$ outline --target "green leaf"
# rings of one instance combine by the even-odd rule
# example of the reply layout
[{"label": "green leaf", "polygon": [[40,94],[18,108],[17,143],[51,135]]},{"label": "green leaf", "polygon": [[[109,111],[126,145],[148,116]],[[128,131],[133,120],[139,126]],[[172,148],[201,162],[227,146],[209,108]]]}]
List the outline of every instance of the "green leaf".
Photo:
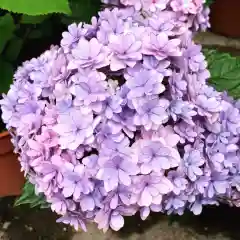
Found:
[{"label": "green leaf", "polygon": [[221,53],[215,50],[209,50],[205,49],[204,53],[208,62],[208,68],[211,74],[211,76],[209,80],[210,84],[214,85],[218,91],[222,91],[227,90],[229,94],[235,98],[240,98],[240,58],[238,57],[233,57],[226,53]]},{"label": "green leaf", "polygon": [[9,13],[1,17],[0,18],[0,54],[1,54],[5,47],[8,41],[12,38],[14,30],[15,30],[15,26],[14,21],[11,15]]},{"label": "green leaf", "polygon": [[5,53],[4,55],[7,60],[12,62],[16,60],[22,48],[23,43],[23,39],[22,39],[18,37],[15,37],[11,39],[8,44],[6,48]]},{"label": "green leaf", "polygon": [[57,12],[60,13],[70,14],[70,9],[68,5],[68,0],[0,0],[0,8],[13,12],[17,13],[21,13],[34,16],[35,15],[40,15]]},{"label": "green leaf", "polygon": [[205,6],[210,6],[214,1],[215,0],[206,0]]},{"label": "green leaf", "polygon": [[28,36],[29,39],[37,39],[42,37],[43,36],[43,32],[41,30],[35,29],[31,31]]},{"label": "green leaf", "polygon": [[48,205],[45,200],[45,199],[42,194],[36,195],[35,191],[35,187],[28,181],[27,181],[24,186],[22,195],[17,199],[16,200],[14,205],[17,206],[25,204],[30,204],[30,207],[36,207],[38,206],[42,208],[48,207]]},{"label": "green leaf", "polygon": [[12,82],[13,76],[13,69],[11,64],[7,62],[0,58],[0,93],[7,93]]},{"label": "green leaf", "polygon": [[63,16],[62,18],[62,22],[67,25],[71,24],[73,22],[88,22],[91,20],[92,16],[95,16],[100,9],[101,4],[101,1],[97,0],[69,0],[69,2],[72,13],[70,16]]},{"label": "green leaf", "polygon": [[22,15],[20,22],[22,24],[39,24],[41,23],[49,17],[51,15],[44,15],[34,16],[26,15]]}]

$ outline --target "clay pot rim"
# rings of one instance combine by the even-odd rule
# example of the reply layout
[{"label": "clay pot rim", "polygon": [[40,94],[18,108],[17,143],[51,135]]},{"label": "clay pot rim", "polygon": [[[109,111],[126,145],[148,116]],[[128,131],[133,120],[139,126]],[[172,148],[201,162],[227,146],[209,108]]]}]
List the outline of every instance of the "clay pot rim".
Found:
[{"label": "clay pot rim", "polygon": [[18,157],[13,151],[13,145],[11,141],[11,136],[9,132],[5,131],[0,133],[0,197],[11,196],[16,196],[21,195],[25,180],[23,172],[21,172],[21,166],[19,160],[18,162]]},{"label": "clay pot rim", "polygon": [[1,156],[13,151],[13,145],[10,139],[11,139],[11,136],[9,132],[7,131],[3,131],[5,132],[0,133],[0,156]]},{"label": "clay pot rim", "polygon": [[0,138],[2,138],[6,137],[10,135],[8,131],[7,130],[1,133],[0,134]]}]

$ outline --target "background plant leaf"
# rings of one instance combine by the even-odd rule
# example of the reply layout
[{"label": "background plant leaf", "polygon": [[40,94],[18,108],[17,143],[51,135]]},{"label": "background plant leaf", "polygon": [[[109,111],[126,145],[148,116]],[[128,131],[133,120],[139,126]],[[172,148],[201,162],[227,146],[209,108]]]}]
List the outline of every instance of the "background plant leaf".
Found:
[{"label": "background plant leaf", "polygon": [[45,208],[49,207],[45,200],[44,196],[42,194],[36,195],[35,190],[35,189],[34,185],[27,181],[24,186],[22,195],[17,199],[16,200],[14,205],[17,206],[25,204],[30,204],[30,207],[38,207]]},{"label": "background plant leaf", "polygon": [[28,35],[28,38],[31,39],[38,39],[42,37],[43,36],[43,32],[42,31],[38,29],[36,29],[32,30]]},{"label": "background plant leaf", "polygon": [[2,16],[0,18],[0,34],[1,32],[0,39],[0,54],[1,54],[5,47],[8,41],[12,38],[15,28],[15,26],[14,21],[12,17],[9,13]]},{"label": "background plant leaf", "polygon": [[12,65],[1,58],[0,59],[0,79],[1,93],[7,93],[7,92],[9,89],[10,84],[12,83],[13,75],[13,70]]},{"label": "background plant leaf", "polygon": [[23,39],[16,36],[12,38],[7,45],[7,46],[4,52],[4,57],[7,59],[5,60],[11,61],[11,62],[16,60],[22,48],[23,43]]},{"label": "background plant leaf", "polygon": [[205,49],[204,52],[206,59],[208,63],[208,68],[211,74],[211,76],[209,80],[209,83],[215,86],[218,91],[222,91],[227,90],[229,94],[235,98],[240,98],[240,58],[238,57],[233,57],[226,53],[221,53],[215,50],[211,50]]},{"label": "background plant leaf", "polygon": [[31,0],[0,0],[0,8],[13,12],[17,13],[21,13],[29,15],[39,15],[51,13],[56,13],[54,12],[61,13],[70,14],[71,12],[68,4],[68,0],[35,0],[37,1]]},{"label": "background plant leaf", "polygon": [[206,0],[205,6],[206,4],[206,6],[210,6],[214,1],[215,0]]},{"label": "background plant leaf", "polygon": [[32,16],[24,14],[24,15],[21,16],[21,18],[20,23],[23,24],[40,24],[45,20],[51,16],[49,15],[44,15]]},{"label": "background plant leaf", "polygon": [[62,22],[67,25],[71,24],[73,22],[89,22],[94,15],[95,17],[100,9],[101,3],[101,1],[99,0],[69,0],[69,4],[71,9],[72,14],[68,16],[63,16],[62,18]]}]

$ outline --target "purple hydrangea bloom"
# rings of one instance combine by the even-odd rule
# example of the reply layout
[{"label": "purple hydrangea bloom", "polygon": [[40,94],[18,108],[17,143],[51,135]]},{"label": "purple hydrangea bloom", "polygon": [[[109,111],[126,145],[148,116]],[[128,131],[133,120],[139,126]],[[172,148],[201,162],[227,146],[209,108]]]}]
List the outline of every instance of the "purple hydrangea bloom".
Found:
[{"label": "purple hydrangea bloom", "polygon": [[181,52],[179,48],[180,40],[178,39],[173,39],[169,40],[167,34],[163,32],[162,32],[157,35],[153,34],[152,34],[149,36],[147,35],[144,40],[143,51],[143,53],[147,55],[151,55],[155,56],[157,60],[163,60],[171,56],[181,56]]},{"label": "purple hydrangea bloom", "polygon": [[201,168],[201,167],[205,162],[200,151],[196,149],[192,149],[189,145],[186,145],[185,148],[185,152],[183,162],[183,168],[186,174],[191,181],[195,181],[197,178],[199,176],[203,175],[203,171]]},{"label": "purple hydrangea bloom", "polygon": [[119,184],[122,184],[126,186],[130,186],[131,182],[131,176],[133,176],[139,173],[139,168],[136,163],[132,162],[130,157],[128,157],[121,155],[116,155],[111,157],[107,157],[109,156],[100,157],[99,160],[100,169],[98,172],[96,177],[100,180],[103,180],[105,189],[108,192],[117,188]]},{"label": "purple hydrangea bloom", "polygon": [[229,182],[227,181],[228,177],[226,169],[225,171],[221,172],[222,173],[216,172],[212,172],[211,175],[211,180],[209,185],[206,191],[207,195],[210,199],[214,196],[217,195],[225,194],[226,193],[228,188],[229,188]]},{"label": "purple hydrangea bloom", "polygon": [[78,67],[85,68],[94,68],[98,69],[108,65],[109,61],[108,58],[108,54],[109,54],[106,48],[101,44],[100,44],[96,38],[93,38],[89,41],[83,38],[82,37],[79,41],[77,46],[72,51],[72,59],[69,63],[68,68],[71,69],[77,69]]},{"label": "purple hydrangea bloom", "polygon": [[23,171],[35,188],[37,194],[43,193],[52,210],[63,216],[58,221],[72,226],[77,230],[81,227],[85,232],[87,222],[95,222],[104,232],[109,228],[117,231],[124,226],[124,216],[131,216],[139,212],[142,219],[146,219],[151,211],[182,215],[187,208],[195,214],[200,214],[204,205],[218,205],[221,200],[239,208],[240,184],[239,176],[240,166],[240,103],[224,93],[220,93],[208,85],[209,72],[200,46],[194,43],[193,38],[195,30],[207,28],[209,9],[204,8],[202,0],[103,0],[107,7],[93,18],[91,24],[73,23],[63,35],[61,47],[53,46],[38,57],[25,62],[14,74],[14,81],[9,91],[0,102],[3,119],[10,134]]},{"label": "purple hydrangea bloom", "polygon": [[[91,116],[91,114],[86,115],[88,116],[82,114],[80,110],[72,110],[69,114],[65,115],[65,114],[59,116],[58,119],[58,124],[56,124],[53,128],[54,131],[60,136],[59,141],[60,144],[62,149],[70,148],[68,149],[73,150],[74,150],[78,148],[81,144],[86,143],[90,143],[94,141],[93,130],[94,130],[93,123],[93,116]],[[78,120],[81,119],[81,121]]]},{"label": "purple hydrangea bloom", "polygon": [[173,97],[181,99],[186,93],[187,91],[187,83],[185,79],[183,79],[183,72],[177,73],[178,72],[173,72],[173,73],[169,80],[171,87],[171,94]]},{"label": "purple hydrangea bloom", "polygon": [[191,125],[194,125],[192,118],[197,115],[196,111],[194,110],[194,106],[193,104],[186,101],[183,101],[179,99],[180,100],[174,100],[171,102],[170,109],[170,113],[174,121],[176,121],[179,119],[181,119],[187,123]]},{"label": "purple hydrangea bloom", "polygon": [[139,198],[137,202],[138,206],[144,207],[144,206],[148,207],[152,204],[161,204],[163,195],[168,193],[172,191],[173,187],[172,183],[160,172],[161,173],[152,173],[148,175],[139,176],[135,177],[134,181],[136,190],[135,191],[139,193]]},{"label": "purple hydrangea bloom", "polygon": [[166,99],[160,99],[156,98],[150,99],[146,98],[142,100],[144,101],[140,101],[136,107],[136,115],[135,115],[133,120],[136,125],[144,126],[146,130],[153,129],[153,125],[157,125],[157,126],[167,122],[169,117],[168,114],[167,109],[169,105],[169,101]]},{"label": "purple hydrangea bloom", "polygon": [[219,99],[213,98],[209,98],[205,96],[207,95],[199,95],[196,100],[196,104],[198,107],[198,112],[200,116],[206,116],[210,122],[215,122],[218,117],[218,115],[222,107],[221,104],[222,103],[217,100]]},{"label": "purple hydrangea bloom", "polygon": [[110,69],[113,71],[115,71],[126,68],[127,66],[132,67],[134,67],[137,62],[138,61],[142,59],[141,49],[141,45],[142,45],[141,41],[136,40],[135,36],[133,34],[129,33],[130,34],[122,35],[112,35],[110,38],[110,42],[109,46],[113,54],[112,58],[111,56]]},{"label": "purple hydrangea bloom", "polygon": [[63,48],[65,52],[69,52],[72,48],[76,47],[77,44],[80,38],[85,36],[87,32],[87,30],[82,27],[82,23],[78,24],[74,23],[68,26],[68,30],[69,31],[63,32],[62,36],[63,38],[61,41],[61,45]]},{"label": "purple hydrangea bloom", "polygon": [[142,174],[148,174],[153,171],[157,172],[162,170],[166,170],[172,168],[177,167],[180,161],[180,157],[179,153],[175,149],[170,146],[167,145],[164,141],[160,139],[162,141],[145,141],[141,140],[135,144],[137,145],[135,151],[137,155],[138,161],[141,165],[140,169]]},{"label": "purple hydrangea bloom", "polygon": [[103,73],[95,71],[90,71],[92,72],[84,72],[83,75],[81,74],[72,77],[72,81],[76,82],[75,83],[74,85],[70,87],[70,91],[71,93],[75,98],[75,104],[79,105],[83,105],[85,108],[89,108],[95,111],[96,112],[101,112],[103,105],[104,101],[109,97],[109,94],[107,90],[107,82],[105,81],[106,77]]},{"label": "purple hydrangea bloom", "polygon": [[181,143],[185,143],[186,141],[193,142],[194,142],[197,137],[200,138],[204,138],[203,132],[204,134],[204,129],[198,124],[194,125],[190,125],[183,121],[181,121],[181,122],[175,125],[174,128],[175,132],[181,137],[180,141]]},{"label": "purple hydrangea bloom", "polygon": [[170,171],[167,176],[168,176],[168,177],[171,181],[172,182],[174,187],[173,188],[173,193],[177,195],[178,195],[187,188],[188,182],[188,181],[185,177],[184,173],[180,171]]},{"label": "purple hydrangea bloom", "polygon": [[89,180],[85,174],[84,168],[85,169],[84,165],[80,164],[79,164],[75,166],[73,164],[67,163],[69,164],[65,164],[64,169],[62,187],[62,193],[64,197],[69,198],[67,197],[73,196],[73,200],[78,200],[82,194],[88,194],[93,191],[94,187],[94,183]]},{"label": "purple hydrangea bloom", "polygon": [[156,71],[158,72],[164,76],[169,76],[173,73],[172,72],[170,68],[170,61],[166,60],[158,61],[155,57],[151,56],[144,56],[143,59],[143,66],[147,69],[154,71],[152,72]]},{"label": "purple hydrangea bloom", "polygon": [[149,96],[158,94],[162,93],[165,89],[164,85],[162,83],[163,76],[161,74],[155,73],[154,74],[147,70],[143,69],[138,72],[136,72],[135,76],[131,77],[127,80],[126,85],[130,90],[127,96],[129,99],[133,99],[137,98],[142,97],[145,95]]},{"label": "purple hydrangea bloom", "polygon": [[87,219],[84,219],[80,216],[78,214],[74,214],[68,213],[64,215],[57,220],[57,222],[68,224],[73,227],[76,231],[80,228],[86,232],[87,230],[86,226],[86,222],[85,220]]}]

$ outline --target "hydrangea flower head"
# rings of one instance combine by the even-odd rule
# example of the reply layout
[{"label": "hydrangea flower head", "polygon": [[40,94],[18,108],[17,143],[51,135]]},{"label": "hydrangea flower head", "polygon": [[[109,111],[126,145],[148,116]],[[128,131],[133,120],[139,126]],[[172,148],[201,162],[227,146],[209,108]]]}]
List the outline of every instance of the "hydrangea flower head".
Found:
[{"label": "hydrangea flower head", "polygon": [[195,44],[192,39],[194,31],[207,28],[209,10],[204,8],[202,0],[104,0],[103,2],[111,7],[99,12],[99,16],[92,18],[91,24],[71,24],[63,35],[60,47],[52,47],[40,56],[24,63],[14,75],[14,82],[9,91],[0,102],[3,120],[12,136],[12,141],[18,154],[22,169],[36,187],[36,192],[44,194],[53,211],[63,216],[58,221],[86,231],[86,222],[95,222],[104,232],[109,228],[117,231],[124,226],[124,216],[131,216],[139,212],[144,221],[151,211],[182,214],[186,208],[199,215],[204,205],[220,203],[224,197],[233,205],[239,206],[240,186],[239,172],[240,168],[240,103],[206,85],[209,75],[206,62],[200,46]]}]

